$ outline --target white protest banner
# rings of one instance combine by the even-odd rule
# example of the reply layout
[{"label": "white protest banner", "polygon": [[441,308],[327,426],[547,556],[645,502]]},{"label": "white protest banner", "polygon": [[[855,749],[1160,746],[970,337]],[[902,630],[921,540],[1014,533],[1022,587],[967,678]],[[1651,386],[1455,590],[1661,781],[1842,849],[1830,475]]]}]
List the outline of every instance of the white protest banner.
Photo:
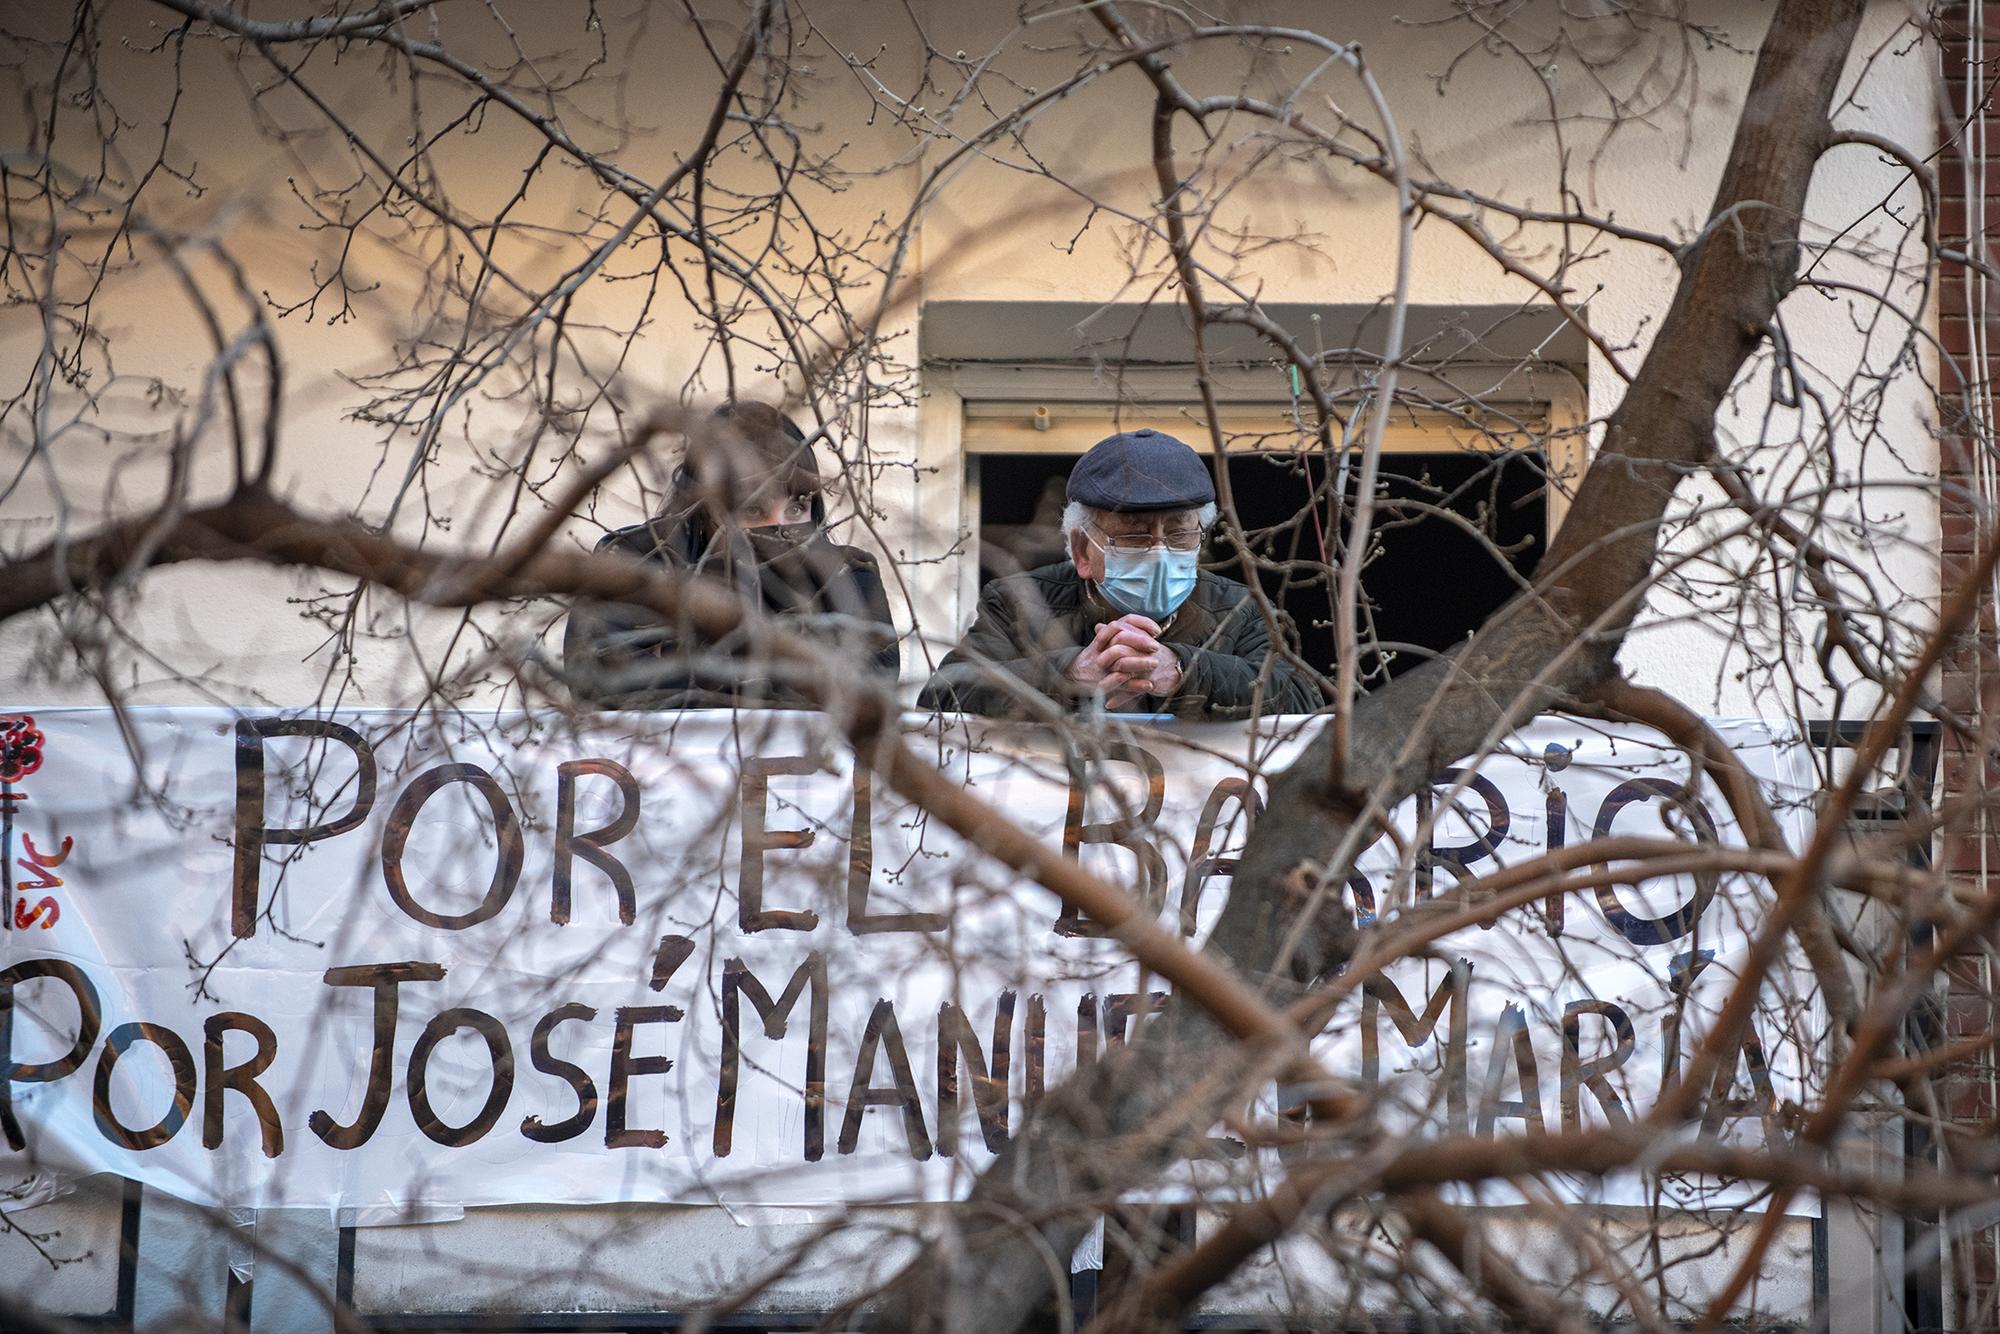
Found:
[{"label": "white protest banner", "polygon": [[[821,717],[803,712],[611,715],[576,723],[553,714],[264,713],[50,710],[6,723],[1,789],[8,874],[0,978],[0,1169],[14,1174],[116,1172],[194,1201],[243,1207],[737,1200],[781,1204],[953,1198],[1047,1089],[1130,1034],[1166,997],[1115,945],[871,779]],[[1609,886],[1458,931],[1363,986],[1318,1040],[1330,1068],[1381,1087],[1381,1114],[1414,1135],[1531,1133],[1643,1114],[1730,988],[1770,887],[1738,873]],[[1296,755],[1317,719],[1238,725],[1099,726],[1079,734],[912,714],[904,738],[1019,823],[1122,882],[1197,937],[1215,917],[1267,775]],[[1549,717],[1399,809],[1346,888],[1363,921],[1387,922],[1456,883],[1598,833],[1743,843],[1727,807],[1709,786],[1687,793],[1687,758],[1639,730]],[[1714,1118],[1685,1132],[1762,1135],[1782,1100],[1803,1098],[1822,1021],[1801,974],[1776,973]],[[1797,838],[1811,781],[1801,746],[1783,725],[1718,723]]]}]

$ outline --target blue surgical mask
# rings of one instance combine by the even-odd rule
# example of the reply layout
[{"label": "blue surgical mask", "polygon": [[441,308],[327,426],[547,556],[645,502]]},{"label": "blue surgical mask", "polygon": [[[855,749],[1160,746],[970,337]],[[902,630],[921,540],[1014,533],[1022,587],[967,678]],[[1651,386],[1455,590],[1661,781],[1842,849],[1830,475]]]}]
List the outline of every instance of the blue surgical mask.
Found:
[{"label": "blue surgical mask", "polygon": [[1141,614],[1161,623],[1174,613],[1195,588],[1198,575],[1198,551],[1178,552],[1162,544],[1143,551],[1127,551],[1115,548],[1102,548],[1106,568],[1098,586],[1106,600],[1121,612]]}]

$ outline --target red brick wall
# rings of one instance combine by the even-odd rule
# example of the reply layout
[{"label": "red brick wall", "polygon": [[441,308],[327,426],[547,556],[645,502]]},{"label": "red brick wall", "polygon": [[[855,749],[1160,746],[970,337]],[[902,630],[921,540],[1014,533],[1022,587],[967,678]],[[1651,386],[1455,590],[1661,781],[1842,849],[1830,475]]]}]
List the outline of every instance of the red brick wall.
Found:
[{"label": "red brick wall", "polygon": [[[1984,489],[1972,461],[1979,393],[1991,384],[1995,352],[2000,349],[2000,285],[1988,284],[1989,296],[1968,301],[1966,266],[1948,261],[1939,265],[1939,332],[1944,358],[1939,382],[1943,464],[1941,581],[1948,594],[1963,577],[1975,548],[1975,500]],[[1935,161],[1941,193],[1940,241],[1946,251],[1981,253],[1983,238],[1968,234],[1981,213],[1987,232],[2000,227],[2000,161],[1982,173],[1980,209],[1968,198],[1967,155],[1981,151],[1976,129],[1983,125],[1988,147],[2000,151],[2000,115],[1994,112],[1993,83],[2000,74],[2000,3],[1983,5],[1976,34],[1967,4],[1942,7],[1943,69],[1952,111],[1942,127],[1946,149]],[[2000,766],[1982,766],[1946,733],[1942,776],[1944,798],[1976,796],[1974,824],[1946,834],[1943,854],[1952,873],[1977,881],[1983,872],[2000,877],[2000,809],[1987,794],[2000,795]],[[1946,1143],[1947,1166],[1990,1168],[1996,1110],[1993,1060],[1983,1059],[1956,1067],[1941,1083],[1945,1114],[1960,1129]],[[2000,1291],[1994,1230],[1988,1227],[1960,1239],[1949,1254],[1949,1305],[1958,1329],[2000,1332]],[[1983,610],[1978,636],[1946,661],[1943,688],[1948,707],[1972,714],[2000,697],[2000,663],[1994,654],[1993,607]],[[1992,974],[1980,958],[1967,958],[1948,975],[1944,1023],[1946,1041],[1990,1032],[1996,1023]],[[1974,315],[1982,315],[1986,358],[1974,358]],[[1964,109],[1978,107],[1978,121],[1968,123]]]}]

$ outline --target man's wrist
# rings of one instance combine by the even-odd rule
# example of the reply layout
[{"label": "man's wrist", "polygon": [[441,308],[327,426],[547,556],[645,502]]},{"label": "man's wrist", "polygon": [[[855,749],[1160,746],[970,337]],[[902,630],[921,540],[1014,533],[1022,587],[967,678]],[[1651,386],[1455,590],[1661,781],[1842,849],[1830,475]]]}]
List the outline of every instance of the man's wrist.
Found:
[{"label": "man's wrist", "polygon": [[1088,687],[1075,680],[1071,674],[1077,659],[1081,656],[1081,648],[1063,648],[1051,651],[1040,659],[1040,668],[1044,675],[1044,681],[1040,683],[1046,693],[1054,693],[1050,688],[1051,683],[1087,692]]}]

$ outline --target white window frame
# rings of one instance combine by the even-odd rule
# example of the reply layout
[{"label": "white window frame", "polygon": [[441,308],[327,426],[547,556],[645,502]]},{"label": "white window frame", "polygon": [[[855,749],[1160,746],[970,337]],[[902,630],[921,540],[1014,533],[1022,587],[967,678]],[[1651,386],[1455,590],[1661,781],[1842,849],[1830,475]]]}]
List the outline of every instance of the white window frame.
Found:
[{"label": "white window frame", "polygon": [[[1211,450],[1190,366],[1127,367],[1115,373],[1076,365],[1042,366],[989,363],[933,363],[925,368],[920,426],[922,462],[959,481],[957,514],[962,550],[948,596],[954,626],[962,632],[978,603],[979,459],[983,453],[1075,452],[1079,424],[1092,431],[1151,426],[1179,435],[1205,454]],[[1586,394],[1577,377],[1559,366],[1484,365],[1460,363],[1443,370],[1405,370],[1400,383],[1446,400],[1475,400],[1515,420],[1546,423],[1545,444],[1555,483],[1547,499],[1547,538],[1553,538],[1588,462]],[[1283,372],[1274,366],[1217,373],[1214,392],[1225,419],[1293,410]],[[1384,449],[1393,452],[1436,452],[1449,419],[1440,412],[1430,424],[1399,415],[1385,437]],[[1452,429],[1447,439],[1461,449],[1508,449],[1504,439]]]}]

